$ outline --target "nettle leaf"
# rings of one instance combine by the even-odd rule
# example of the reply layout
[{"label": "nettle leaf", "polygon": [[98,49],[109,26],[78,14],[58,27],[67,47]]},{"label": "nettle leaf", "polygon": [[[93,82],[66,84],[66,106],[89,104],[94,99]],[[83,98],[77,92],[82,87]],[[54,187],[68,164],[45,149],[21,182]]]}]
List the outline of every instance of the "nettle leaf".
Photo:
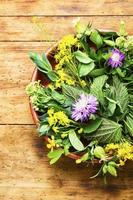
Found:
[{"label": "nettle leaf", "polygon": [[90,89],[90,93],[97,97],[98,100],[103,106],[105,102],[103,90],[102,89],[108,78],[109,77],[105,75],[101,75],[103,76],[96,77],[93,82]]},{"label": "nettle leaf", "polygon": [[78,67],[79,77],[82,77],[88,75],[95,67],[95,66],[94,62],[92,62],[88,64],[79,63]]},{"label": "nettle leaf", "polygon": [[64,152],[64,150],[63,149],[59,149],[57,150],[51,151],[47,154],[48,158],[50,158],[51,159],[50,164],[54,164],[58,159],[59,161],[59,159],[62,155]]},{"label": "nettle leaf", "polygon": [[87,125],[86,124],[83,128],[84,133],[88,134],[92,133],[98,129],[102,122],[102,119],[98,118],[94,120],[90,120]]},{"label": "nettle leaf", "polygon": [[82,52],[79,50],[75,52],[74,53],[74,54],[77,60],[82,63],[87,64],[93,61],[87,54]]},{"label": "nettle leaf", "polygon": [[97,30],[93,30],[90,36],[90,40],[95,44],[97,44],[95,45],[99,48],[102,46],[103,42],[102,38],[98,31]]},{"label": "nettle leaf", "polygon": [[85,147],[84,146],[77,136],[74,130],[70,130],[69,133],[69,139],[71,144],[75,149],[79,151],[83,151]]},{"label": "nettle leaf", "polygon": [[89,136],[92,139],[96,140],[101,143],[105,144],[108,143],[112,143],[119,142],[121,138],[122,134],[122,130],[121,125],[111,120],[106,119],[104,118],[101,125],[93,135]]},{"label": "nettle leaf", "polygon": [[129,98],[127,89],[124,85],[118,78],[119,77],[115,76],[113,78],[114,94],[114,98],[116,101],[118,106],[119,106],[121,113],[126,113],[128,109]]},{"label": "nettle leaf", "polygon": [[125,123],[128,131],[131,136],[133,137],[133,115],[129,115],[131,114],[127,115]]}]

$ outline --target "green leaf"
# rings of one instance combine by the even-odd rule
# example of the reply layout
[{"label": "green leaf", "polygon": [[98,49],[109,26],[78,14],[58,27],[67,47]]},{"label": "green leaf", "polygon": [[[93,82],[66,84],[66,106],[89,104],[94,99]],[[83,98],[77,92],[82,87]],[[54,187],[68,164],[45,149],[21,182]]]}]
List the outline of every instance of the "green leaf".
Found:
[{"label": "green leaf", "polygon": [[49,130],[50,130],[50,126],[48,124],[44,124],[40,126],[39,129],[39,136],[47,135]]},{"label": "green leaf", "polygon": [[102,123],[102,119],[98,118],[95,120],[90,120],[87,125],[83,127],[84,133],[89,134],[97,130],[101,124]]},{"label": "green leaf", "polygon": [[107,170],[111,175],[116,177],[117,176],[117,172],[115,168],[116,167],[111,166],[113,165],[108,165],[107,168]]},{"label": "green leaf", "polygon": [[106,155],[104,150],[103,147],[99,146],[95,146],[97,147],[94,149],[94,156],[97,158],[101,159],[105,159],[105,157]]},{"label": "green leaf", "polygon": [[128,131],[131,136],[133,137],[133,116],[131,115],[127,115],[125,123]]},{"label": "green leaf", "polygon": [[127,89],[124,85],[118,78],[119,77],[114,76],[113,79],[114,93],[114,97],[113,99],[118,103],[116,104],[120,107],[120,111],[125,114],[126,114],[128,106],[129,100],[128,93]]},{"label": "green leaf", "polygon": [[82,77],[87,75],[93,70],[95,66],[94,62],[92,62],[88,64],[79,63],[78,68],[79,73],[79,77]]},{"label": "green leaf", "polygon": [[100,68],[102,69],[95,69],[89,73],[89,76],[94,77],[100,76],[105,74],[106,71],[105,68]]},{"label": "green leaf", "polygon": [[102,89],[105,83],[108,78],[109,77],[105,75],[101,75],[103,76],[96,77],[93,82],[90,89],[90,93],[97,97],[98,100],[103,106],[105,102],[104,96],[104,94],[102,90]]},{"label": "green leaf", "polygon": [[30,57],[36,65],[38,69],[39,70],[44,73],[46,74],[48,71],[52,71],[52,67],[48,60],[46,56],[44,56],[46,54],[43,54],[43,55],[42,59],[37,53],[30,52],[29,55]]},{"label": "green leaf", "polygon": [[118,33],[119,36],[126,36],[127,34],[126,30],[125,29],[125,25],[124,21],[121,21],[120,25],[120,29]]},{"label": "green leaf", "polygon": [[61,156],[64,152],[64,150],[62,149],[57,149],[59,150],[50,151],[47,156],[49,156],[47,157],[51,159],[50,164],[54,164]]},{"label": "green leaf", "polygon": [[109,120],[104,118],[101,125],[96,131],[97,132],[93,133],[94,134],[88,137],[95,140],[97,140],[99,142],[104,144],[108,143],[112,143],[119,142],[121,140],[122,134],[122,130],[121,125],[111,120]]},{"label": "green leaf", "polygon": [[90,40],[95,44],[97,44],[95,45],[99,48],[102,46],[103,42],[102,38],[98,31],[97,30],[93,30],[90,36]]},{"label": "green leaf", "polygon": [[75,149],[79,151],[83,151],[84,150],[84,146],[77,136],[74,130],[70,130],[69,133],[69,139],[71,144]]},{"label": "green leaf", "polygon": [[77,60],[82,63],[87,64],[93,61],[87,54],[82,52],[79,50],[75,52],[74,53],[74,54]]},{"label": "green leaf", "polygon": [[56,81],[58,77],[56,73],[53,71],[48,71],[47,74],[48,78],[52,81],[55,82]]},{"label": "green leaf", "polygon": [[112,99],[111,99],[107,97],[106,97],[109,102],[108,103],[108,112],[109,110],[108,116],[112,116],[114,113],[116,108],[117,102]]},{"label": "green leaf", "polygon": [[115,46],[115,42],[111,40],[108,40],[104,39],[104,42],[108,45],[114,47]]},{"label": "green leaf", "polygon": [[64,104],[66,100],[66,97],[55,90],[53,90],[51,94],[53,99],[60,103],[60,104]]},{"label": "green leaf", "polygon": [[63,84],[62,87],[63,94],[67,96],[68,97],[69,97],[73,100],[75,101],[79,96],[82,92],[83,94],[83,91],[77,88]]}]

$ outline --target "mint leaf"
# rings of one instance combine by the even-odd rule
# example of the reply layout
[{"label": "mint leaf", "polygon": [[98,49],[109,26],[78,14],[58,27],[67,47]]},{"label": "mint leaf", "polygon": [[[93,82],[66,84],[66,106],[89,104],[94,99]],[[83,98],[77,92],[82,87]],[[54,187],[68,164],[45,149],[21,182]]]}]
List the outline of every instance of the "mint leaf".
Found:
[{"label": "mint leaf", "polygon": [[104,118],[101,125],[96,131],[93,135],[89,136],[89,138],[96,140],[101,143],[105,144],[108,143],[112,143],[119,142],[121,138],[122,134],[122,130],[121,125],[111,120],[106,119]]},{"label": "mint leaf", "polygon": [[100,159],[105,159],[105,157],[106,155],[104,150],[103,147],[99,146],[96,146],[95,150],[94,148],[94,156]]},{"label": "mint leaf", "polygon": [[104,94],[102,89],[104,85],[105,84],[107,79],[108,79],[108,76],[104,75],[101,76],[97,77],[96,77],[93,82],[90,89],[90,93],[94,95],[96,98],[97,96],[98,101],[103,105],[105,104]]},{"label": "mint leaf", "polygon": [[82,52],[79,50],[75,52],[74,51],[74,55],[78,61],[82,63],[87,64],[93,61],[87,54]]},{"label": "mint leaf", "polygon": [[79,151],[83,151],[84,150],[84,146],[77,136],[74,130],[70,130],[69,133],[69,139],[71,144],[75,149]]}]

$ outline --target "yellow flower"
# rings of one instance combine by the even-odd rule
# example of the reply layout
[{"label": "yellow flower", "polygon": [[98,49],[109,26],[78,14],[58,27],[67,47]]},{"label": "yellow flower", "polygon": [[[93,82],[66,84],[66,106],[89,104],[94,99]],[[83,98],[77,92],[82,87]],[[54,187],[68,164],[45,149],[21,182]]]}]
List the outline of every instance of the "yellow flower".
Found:
[{"label": "yellow flower", "polygon": [[63,65],[67,65],[65,64],[72,60],[73,56],[71,50],[72,46],[77,46],[79,42],[78,43],[78,39],[74,37],[74,35],[69,34],[71,35],[67,35],[63,37],[58,46],[58,51],[56,55],[55,54],[55,58],[58,63],[55,67],[56,70],[61,69]]},{"label": "yellow flower", "polygon": [[58,77],[59,77],[56,81],[55,86],[56,88],[60,88],[63,83],[67,83],[69,85],[75,85],[75,80],[74,80],[67,74],[63,68],[59,70],[57,70]]},{"label": "yellow flower", "polygon": [[55,146],[56,148],[56,144],[54,138],[55,137],[51,137],[51,138],[52,139],[48,138],[48,143],[50,144],[47,144],[47,148],[51,149],[52,151]]},{"label": "yellow flower", "polygon": [[80,83],[82,87],[85,87],[86,85],[86,83],[83,79]]},{"label": "yellow flower", "polygon": [[119,163],[120,161],[119,165],[124,165],[124,163],[128,160],[133,160],[133,145],[132,145],[128,142],[124,142],[117,144],[112,144],[114,143],[109,144],[105,147],[105,151],[110,154],[112,155],[116,155],[119,159]]},{"label": "yellow flower", "polygon": [[59,130],[59,128],[55,126],[53,126],[52,129],[55,133],[59,132],[58,128]]},{"label": "yellow flower", "polygon": [[52,125],[56,133],[58,130],[56,125],[58,124],[59,125],[65,126],[69,126],[70,122],[70,121],[66,114],[62,111],[54,112],[55,111],[51,108],[52,109],[49,109],[47,113],[48,113],[49,117],[48,115],[48,122],[51,127]]},{"label": "yellow flower", "polygon": [[80,134],[83,132],[83,128],[80,128],[78,131],[79,135]]}]

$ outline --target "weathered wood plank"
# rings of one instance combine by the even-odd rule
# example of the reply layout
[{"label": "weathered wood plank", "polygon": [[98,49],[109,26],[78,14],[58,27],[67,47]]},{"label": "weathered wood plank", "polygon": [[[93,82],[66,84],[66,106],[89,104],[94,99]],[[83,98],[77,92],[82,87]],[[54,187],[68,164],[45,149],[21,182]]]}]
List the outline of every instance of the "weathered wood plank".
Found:
[{"label": "weathered wood plank", "polygon": [[98,0],[100,1],[94,0],[68,0],[64,2],[65,1],[57,0],[49,0],[51,1],[43,0],[15,0],[12,1],[8,0],[0,0],[0,15],[110,15],[132,15],[132,0],[123,1],[119,0]]},{"label": "weathered wood plank", "polygon": [[25,93],[25,89],[26,85],[30,82],[30,80],[34,67],[34,65],[30,59],[29,60],[28,53],[30,51],[36,51],[40,53],[45,50],[49,47],[53,45],[53,43],[34,43],[24,43],[20,42],[16,43],[12,42],[6,43],[2,42],[4,43],[0,43],[0,123],[3,124],[3,123],[10,124],[10,123],[15,124],[15,123],[20,124],[29,124],[33,123],[30,113],[29,108],[29,102],[28,98]]},{"label": "weathered wood plank", "polygon": [[61,159],[56,165],[50,167],[48,159],[46,156],[48,150],[44,146],[43,139],[38,137],[35,130],[35,126],[31,125],[24,126],[6,125],[0,125],[0,157],[1,161],[0,170],[0,200],[30,200],[28,199],[36,200],[36,199],[40,200],[44,199],[53,200],[74,200],[74,199],[78,200],[82,199],[86,200],[90,199],[91,200],[95,199],[96,200],[102,199],[105,200],[109,199],[110,200],[120,200],[122,199],[127,200],[132,199],[133,172],[132,163],[128,164],[125,169],[121,169],[121,171],[118,178],[109,178],[108,185],[104,185],[103,181],[101,177],[99,178],[90,180],[88,177],[97,172],[98,166],[94,166],[76,165],[71,159],[65,158]]},{"label": "weathered wood plank", "polygon": [[[49,40],[57,40],[61,38],[64,34],[71,33],[75,30],[74,29],[72,21],[77,18],[75,17],[37,17],[33,16],[35,17],[0,17],[0,29],[3,31],[0,31],[0,41],[28,41]],[[111,29],[118,30],[120,21],[122,20],[125,21],[127,30],[131,35],[133,33],[132,26],[133,16],[116,16],[106,16],[106,19],[102,16],[94,16],[96,17],[89,16],[91,17],[81,17],[81,20],[87,23],[90,22],[92,23],[94,27],[103,29]]]}]

